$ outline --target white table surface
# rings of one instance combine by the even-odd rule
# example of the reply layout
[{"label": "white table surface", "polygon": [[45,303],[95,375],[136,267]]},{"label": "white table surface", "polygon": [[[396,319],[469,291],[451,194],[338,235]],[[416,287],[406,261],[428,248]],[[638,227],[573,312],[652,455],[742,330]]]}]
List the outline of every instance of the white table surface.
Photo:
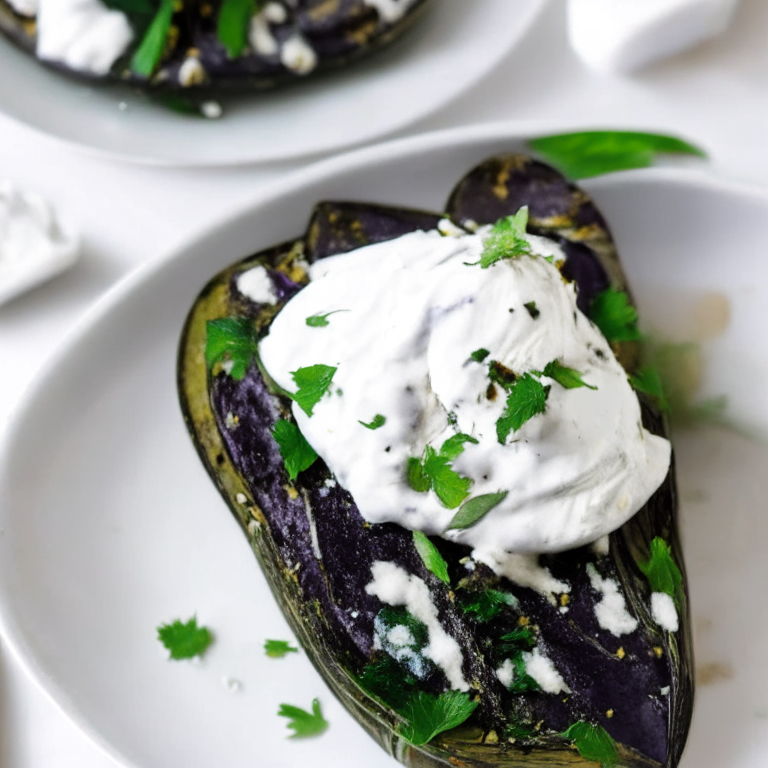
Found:
[{"label": "white table surface", "polygon": [[[451,106],[410,129],[407,134],[479,122],[504,120],[551,121],[553,128],[607,126],[654,129],[682,134],[709,149],[715,173],[760,184],[768,184],[768,3],[763,0],[744,0],[727,35],[629,78],[611,79],[589,73],[567,46],[563,0],[552,0],[522,45],[480,86]],[[89,156],[0,117],[0,176],[44,194],[65,214],[80,224],[86,245],[81,263],[68,274],[0,309],[0,435],[19,398],[49,355],[93,300],[132,268],[160,256],[202,226],[248,200],[255,190],[303,164],[200,170],[142,167]],[[0,767],[5,768],[114,768],[116,764],[93,746],[31,682],[0,642]]]}]

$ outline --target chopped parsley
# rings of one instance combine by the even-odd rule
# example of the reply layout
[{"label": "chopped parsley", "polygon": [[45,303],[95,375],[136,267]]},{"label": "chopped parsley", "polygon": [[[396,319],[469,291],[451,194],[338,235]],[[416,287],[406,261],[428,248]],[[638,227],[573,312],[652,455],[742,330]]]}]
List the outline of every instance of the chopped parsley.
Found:
[{"label": "chopped parsley", "polygon": [[371,422],[367,423],[359,420],[358,424],[359,423],[365,427],[371,430],[375,430],[383,426],[386,422],[386,417],[381,414],[376,414]]},{"label": "chopped parsley", "polygon": [[176,660],[187,659],[202,655],[214,640],[209,628],[198,626],[196,616],[193,616],[186,624],[177,619],[170,624],[163,624],[157,628],[158,638],[170,653],[170,658]]},{"label": "chopped parsley", "polygon": [[306,318],[306,325],[310,327],[325,327],[330,324],[327,318],[331,315],[340,312],[344,312],[349,310],[336,310],[323,314],[316,314]]},{"label": "chopped parsley", "polygon": [[486,494],[469,499],[463,503],[458,511],[451,520],[447,530],[464,530],[470,528],[507,497],[509,491],[500,491],[496,493]]},{"label": "chopped parsley", "polygon": [[[174,13],[174,0],[160,0],[155,13],[131,61],[131,68],[134,73],[147,78],[151,77],[162,57],[164,52]],[[138,12],[138,4],[134,10]]]},{"label": "chopped parsley", "polygon": [[648,580],[652,591],[664,593],[672,597],[678,605],[682,590],[683,579],[681,571],[675,562],[669,545],[660,537],[656,537],[651,541],[649,559],[638,564]]},{"label": "chopped parsley", "polygon": [[566,389],[572,389],[582,387],[586,387],[593,390],[597,390],[597,387],[588,384],[582,380],[582,374],[576,370],[562,365],[557,359],[547,364],[542,374],[554,380]]},{"label": "chopped parsley", "polygon": [[526,303],[523,305],[531,317],[531,318],[535,320],[539,317],[541,313],[537,307],[535,301],[531,301]]},{"label": "chopped parsley", "polygon": [[648,395],[662,412],[669,412],[670,408],[670,403],[666,395],[661,374],[658,368],[651,366],[643,366],[633,375],[629,377],[631,386],[637,391]]},{"label": "chopped parsley", "polygon": [[293,422],[286,420],[279,420],[273,428],[272,434],[278,444],[280,453],[283,458],[290,480],[295,480],[299,473],[309,468],[317,460],[318,455],[304,437],[300,430]]},{"label": "chopped parsley", "polygon": [[316,697],[312,702],[312,711],[310,712],[289,704],[281,704],[280,708],[278,712],[278,716],[288,718],[287,726],[295,732],[289,738],[303,738],[316,736],[321,734],[327,729],[329,724],[323,717],[319,701]]},{"label": "chopped parsley", "polygon": [[236,380],[242,380],[257,351],[257,337],[252,321],[247,318],[237,317],[231,317],[208,321],[206,327],[206,336],[205,359],[210,370],[217,363],[230,363],[229,375]]},{"label": "chopped parsley", "polygon": [[384,656],[380,659],[366,665],[358,680],[362,688],[380,699],[396,711],[401,712],[406,703],[416,690],[416,680],[414,676],[390,656]]},{"label": "chopped parsley", "polygon": [[598,327],[608,341],[613,342],[638,340],[642,337],[637,326],[638,318],[637,310],[630,303],[626,292],[617,290],[611,287],[599,292],[592,300],[589,310],[589,317]]},{"label": "chopped parsley", "polygon": [[411,488],[418,492],[426,492],[433,489],[443,505],[450,509],[456,509],[467,496],[473,480],[463,477],[450,467],[450,462],[461,454],[465,442],[478,443],[477,439],[465,434],[459,433],[446,440],[438,453],[433,447],[427,446],[422,460],[411,456],[407,463],[407,479]]},{"label": "chopped parsley", "polygon": [[686,154],[705,158],[706,154],[699,148],[679,138],[651,133],[620,131],[587,131],[540,137],[530,141],[529,146],[574,181],[616,171],[651,167],[657,154]]},{"label": "chopped parsley", "polygon": [[470,700],[469,694],[452,690],[436,696],[422,691],[418,692],[410,698],[401,712],[408,722],[399,728],[402,737],[415,746],[426,744],[439,734],[456,727],[467,720],[478,705],[478,702]]},{"label": "chopped parsley", "polygon": [[547,398],[550,390],[550,386],[545,386],[530,374],[526,373],[510,386],[505,409],[496,424],[498,442],[504,446],[510,433],[518,431],[525,423],[535,416],[545,411]]},{"label": "chopped parsley", "polygon": [[298,648],[291,645],[288,641],[267,639],[264,644],[264,649],[267,656],[271,658],[283,658],[289,653],[298,653]]},{"label": "chopped parsley", "polygon": [[485,623],[498,617],[506,607],[517,608],[518,602],[513,594],[493,589],[486,589],[480,591],[464,593],[459,595],[458,602],[463,612],[479,623]]},{"label": "chopped parsley", "polygon": [[524,206],[513,215],[501,219],[495,223],[484,244],[483,251],[479,263],[482,268],[487,268],[499,261],[505,259],[518,258],[524,255],[532,255],[531,247],[526,235],[529,211],[528,207]]},{"label": "chopped parsley", "polygon": [[599,763],[602,768],[613,768],[618,759],[616,743],[607,731],[600,725],[580,721],[571,725],[561,736],[572,742],[583,759]]},{"label": "chopped parsley", "polygon": [[413,539],[414,545],[426,568],[438,578],[446,584],[450,584],[450,578],[448,572],[447,563],[433,542],[421,531],[413,531]]},{"label": "chopped parsley", "polygon": [[291,373],[293,380],[299,388],[297,392],[289,395],[308,416],[312,416],[314,407],[327,392],[337,368],[321,364],[301,368]]},{"label": "chopped parsley", "polygon": [[217,38],[226,50],[229,57],[233,59],[239,57],[248,45],[248,35],[251,19],[263,2],[255,0],[222,0],[217,23]]},{"label": "chopped parsley", "polygon": [[470,354],[471,359],[476,362],[481,363],[487,358],[490,353],[490,351],[484,348],[479,348]]}]

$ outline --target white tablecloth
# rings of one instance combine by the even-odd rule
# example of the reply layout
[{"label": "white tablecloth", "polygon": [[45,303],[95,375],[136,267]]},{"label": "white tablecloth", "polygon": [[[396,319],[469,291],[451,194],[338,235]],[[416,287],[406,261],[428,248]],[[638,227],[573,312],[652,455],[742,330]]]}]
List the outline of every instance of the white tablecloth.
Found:
[{"label": "white tablecloth", "polygon": [[[768,3],[763,0],[743,0],[730,31],[723,37],[627,79],[605,79],[587,71],[567,46],[563,0],[552,1],[525,40],[490,77],[463,98],[406,132],[412,133],[478,122],[505,120],[552,121],[552,128],[610,126],[668,131],[690,138],[710,151],[714,172],[768,185]],[[63,213],[81,225],[85,240],[84,259],[73,271],[0,310],[0,432],[27,385],[70,328],[97,296],[131,269],[163,254],[198,228],[247,201],[256,189],[303,163],[231,169],[179,170],[136,166],[92,157],[0,117],[0,175],[47,196]],[[0,765],[4,768],[114,768],[114,762],[100,753],[27,678],[0,642]]]}]

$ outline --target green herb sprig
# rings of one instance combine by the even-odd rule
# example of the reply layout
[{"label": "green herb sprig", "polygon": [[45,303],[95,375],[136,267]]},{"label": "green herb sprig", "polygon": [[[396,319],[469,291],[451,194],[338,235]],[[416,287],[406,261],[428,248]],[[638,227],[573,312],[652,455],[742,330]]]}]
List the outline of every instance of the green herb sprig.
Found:
[{"label": "green herb sprig", "polygon": [[639,563],[639,567],[648,580],[652,591],[664,593],[672,597],[679,607],[682,594],[683,576],[672,555],[671,549],[664,539],[656,537],[651,541],[649,559]]},{"label": "green herb sprig", "polygon": [[477,439],[469,435],[459,433],[444,441],[439,452],[430,446],[426,447],[423,459],[412,457],[407,461],[407,479],[411,487],[418,492],[426,492],[433,489],[443,505],[450,509],[456,509],[468,495],[473,481],[469,478],[462,477],[450,466],[450,462],[461,454],[467,442],[477,444]]},{"label": "green herb sprig", "polygon": [[273,428],[272,433],[277,443],[290,480],[295,480],[299,473],[309,468],[317,460],[318,455],[305,438],[299,429],[293,422],[286,420],[279,420]]},{"label": "green herb sprig", "polygon": [[527,227],[529,215],[529,208],[525,205],[513,215],[498,220],[494,225],[485,241],[479,264],[484,269],[489,267],[501,260],[518,258],[525,255],[533,255],[527,235]]},{"label": "green herb sprig", "polygon": [[213,641],[213,636],[208,627],[198,627],[196,616],[185,623],[178,619],[169,624],[160,625],[157,629],[157,636],[160,641],[170,653],[170,658],[176,660],[189,659],[203,654]]},{"label": "green herb sprig", "polygon": [[450,580],[447,563],[433,542],[421,531],[412,531],[414,545],[426,568],[438,578],[446,584],[450,584]]},{"label": "green herb sprig", "polygon": [[298,388],[296,392],[289,395],[308,416],[312,417],[314,407],[328,391],[337,368],[321,364],[316,364],[311,366],[303,367],[291,373],[293,379]]},{"label": "green herb sprig", "polygon": [[265,653],[268,657],[278,659],[283,658],[290,653],[298,653],[298,648],[294,647],[287,641],[269,639],[265,641],[264,646]]},{"label": "green herb sprig", "polygon": [[310,712],[295,706],[287,704],[281,704],[277,715],[288,719],[287,727],[295,732],[289,738],[304,738],[317,736],[327,730],[329,724],[323,717],[319,701],[316,697],[312,702],[312,711]]},{"label": "green herb sprig", "polygon": [[615,741],[602,726],[582,721],[573,724],[562,734],[563,738],[572,742],[583,759],[599,763],[602,768],[613,768],[619,758]]},{"label": "green herb sprig", "polygon": [[206,327],[206,336],[205,359],[210,370],[217,363],[231,362],[232,366],[229,375],[236,380],[241,380],[256,355],[258,347],[258,341],[252,321],[247,318],[237,317],[231,317],[208,321]]}]

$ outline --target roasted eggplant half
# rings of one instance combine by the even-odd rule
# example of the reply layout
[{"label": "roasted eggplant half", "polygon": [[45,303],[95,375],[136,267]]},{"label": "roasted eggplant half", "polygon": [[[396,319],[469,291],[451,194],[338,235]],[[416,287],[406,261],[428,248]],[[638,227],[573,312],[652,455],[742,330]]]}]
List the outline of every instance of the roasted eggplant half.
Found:
[{"label": "roasted eggplant half", "polygon": [[141,87],[212,94],[224,90],[264,89],[287,83],[317,72],[342,67],[394,40],[422,15],[429,0],[244,0],[85,0],[0,0],[0,30],[18,45],[55,69],[84,78],[129,82]]},{"label": "roasted eggplant half", "polygon": [[[565,250],[562,277],[578,286],[578,306],[588,315],[598,296],[610,290],[631,300],[610,230],[591,198],[549,166],[525,155],[493,156],[464,177],[450,194],[444,214],[349,202],[321,202],[314,209],[305,235],[243,259],[214,277],[197,298],[182,333],[178,362],[178,384],[183,415],[201,460],[245,532],[281,608],[312,662],[345,707],[386,751],[408,766],[549,766],[592,765],[671,768],[678,764],[689,728],[693,697],[692,651],[685,575],[678,533],[674,461],[664,481],[641,510],[598,547],[587,546],[539,558],[555,578],[571,584],[570,593],[545,595],[506,580],[480,562],[467,569],[468,547],[438,538],[428,540],[448,567],[440,578],[427,566],[422,544],[410,531],[393,523],[369,524],[363,519],[354,500],[319,459],[291,479],[272,431],[279,419],[291,421],[291,402],[266,374],[254,349],[282,307],[308,283],[307,264],[418,230],[433,230],[446,219],[459,228],[493,223],[529,206],[528,231],[553,240]],[[449,686],[440,670],[429,666],[418,680],[378,638],[377,627],[407,625],[417,654],[420,628],[404,610],[391,609],[367,589],[375,561],[391,561],[427,585],[443,630],[459,643],[470,691],[451,700],[462,712],[432,729],[419,722],[418,704],[446,703]],[[618,636],[596,619],[596,608],[606,600],[606,590],[623,596],[635,629]],[[526,662],[537,649],[546,654],[566,684],[558,693],[547,692],[526,674]],[[274,303],[259,303],[240,292],[240,276],[259,265],[271,281]],[[211,354],[210,330],[224,321],[246,332],[230,349],[234,356]],[[651,398],[639,392],[644,428],[657,435],[667,435],[667,422]],[[674,601],[679,619],[677,629],[661,626],[651,607],[659,591]],[[629,375],[639,363],[638,340],[615,340],[610,345]],[[505,663],[512,670],[505,681],[499,670]]]}]

